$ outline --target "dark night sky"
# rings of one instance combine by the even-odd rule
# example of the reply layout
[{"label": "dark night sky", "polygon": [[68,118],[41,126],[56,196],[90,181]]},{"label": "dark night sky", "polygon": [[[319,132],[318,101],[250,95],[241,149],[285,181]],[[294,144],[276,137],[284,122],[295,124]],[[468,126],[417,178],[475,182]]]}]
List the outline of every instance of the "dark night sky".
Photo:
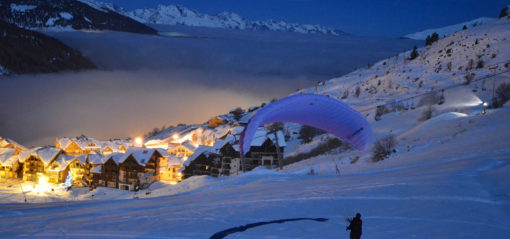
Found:
[{"label": "dark night sky", "polygon": [[116,4],[129,10],[140,8],[154,7],[159,4],[168,5],[179,5],[205,13],[212,14],[224,11],[235,12],[248,19],[255,20],[277,19],[295,23],[302,23],[318,24],[337,28],[352,34],[372,36],[396,37],[430,28],[440,27],[474,19],[480,17],[497,17],[501,9],[510,3],[508,0],[382,0],[322,0],[318,1],[306,0],[102,0]]}]

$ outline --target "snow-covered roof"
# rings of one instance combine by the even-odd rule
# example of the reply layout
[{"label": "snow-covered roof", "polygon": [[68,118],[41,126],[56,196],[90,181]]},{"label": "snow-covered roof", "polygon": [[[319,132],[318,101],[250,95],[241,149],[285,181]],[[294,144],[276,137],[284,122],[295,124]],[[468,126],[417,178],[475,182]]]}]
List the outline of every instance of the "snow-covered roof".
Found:
[{"label": "snow-covered roof", "polygon": [[20,153],[18,156],[20,162],[24,162],[28,157],[33,156],[39,157],[46,165],[50,163],[53,159],[55,159],[57,155],[61,152],[61,149],[51,146],[47,146],[43,147],[38,147],[22,151]]},{"label": "snow-covered roof", "polygon": [[182,146],[191,151],[195,151],[196,149],[196,148],[192,143],[192,142],[188,140],[184,142],[183,141]]},{"label": "snow-covered roof", "polygon": [[14,146],[16,148],[20,148],[22,150],[26,150],[27,148],[13,140],[8,138],[4,138],[0,137],[0,148],[5,147],[10,147]]},{"label": "snow-covered roof", "polygon": [[[253,139],[251,143],[251,146],[260,146],[269,138],[274,144],[276,141],[273,133],[269,134],[268,135],[268,131],[265,128],[261,127],[259,128],[258,128]],[[286,146],[285,137],[282,131],[278,131],[277,133],[278,139],[278,144],[281,148]]]},{"label": "snow-covered roof", "polygon": [[70,138],[64,137],[62,138],[57,138],[56,140],[59,144],[61,148],[66,148],[70,143],[71,145],[72,140]]},{"label": "snow-covered roof", "polygon": [[129,149],[128,149],[125,154],[126,156],[118,162],[123,163],[125,159],[126,160],[129,155],[132,155],[135,159],[140,165],[145,166],[149,161],[152,156],[156,151],[163,156],[166,156],[167,154],[164,150],[152,148],[145,148],[133,147]]},{"label": "snow-covered roof", "polygon": [[189,166],[189,164],[193,161],[199,156],[202,154],[206,154],[206,156],[208,155],[212,148],[211,146],[200,145],[194,152],[184,163],[185,166]]},{"label": "snow-covered roof", "polygon": [[101,161],[103,165],[105,163],[111,158],[118,166],[122,160],[122,163],[128,155],[129,157],[129,154],[122,153],[116,152],[102,158]]},{"label": "snow-covered roof", "polygon": [[99,175],[102,171],[102,165],[99,165],[95,167],[91,170],[91,173],[99,173]]},{"label": "snow-covered roof", "polygon": [[20,152],[19,156],[18,154],[19,160],[20,162],[24,162],[28,157],[32,155],[36,156],[37,154],[37,150],[41,148],[42,147],[36,147],[34,148],[28,149]]},{"label": "snow-covered roof", "polygon": [[13,148],[0,148],[0,165],[5,167],[6,166],[11,167],[15,164],[18,159],[18,156],[13,154],[17,151]]},{"label": "snow-covered roof", "polygon": [[80,162],[80,163],[84,165],[85,164],[86,164],[87,159],[87,155],[80,155],[75,158]]},{"label": "snow-covered roof", "polygon": [[50,163],[53,159],[55,159],[57,156],[61,151],[61,149],[51,146],[46,146],[39,149],[38,149],[36,153],[39,157],[46,165]]},{"label": "snow-covered roof", "polygon": [[69,163],[73,161],[75,158],[75,157],[68,155],[60,154],[55,161],[58,163],[58,167],[52,168],[48,168],[49,171],[61,171],[65,169]]},{"label": "snow-covered roof", "polygon": [[172,165],[181,165],[185,162],[184,161],[183,159],[178,157],[174,155],[169,155],[168,158],[168,167],[170,167]]},{"label": "snow-covered roof", "polygon": [[81,149],[105,149],[103,148],[108,147],[114,151],[114,152],[119,151],[120,147],[123,146],[127,148],[126,145],[129,142],[125,140],[106,140],[108,141],[99,140],[82,135],[81,136],[74,138],[69,138],[65,137],[59,138],[56,139],[58,143],[59,143],[61,148],[65,148],[74,141]]},{"label": "snow-covered roof", "polygon": [[245,113],[241,118],[239,121],[239,123],[244,123],[246,124],[257,111],[253,111],[251,112]]},{"label": "snow-covered roof", "polygon": [[231,134],[237,135],[241,134],[244,129],[244,126],[238,126],[234,128],[231,132]]},{"label": "snow-covered roof", "polygon": [[104,156],[101,154],[93,153],[95,154],[88,154],[88,159],[91,164],[102,164],[104,163],[103,158],[104,160]]},{"label": "snow-covered roof", "polygon": [[[217,140],[213,146],[212,147],[210,151],[212,153],[216,154],[220,154],[221,152],[220,153],[221,148],[222,148],[228,143],[230,143],[232,145],[233,143],[232,138],[233,140],[233,135],[230,139],[230,137],[226,137],[228,138],[224,140]],[[231,136],[230,134],[229,136]]]}]

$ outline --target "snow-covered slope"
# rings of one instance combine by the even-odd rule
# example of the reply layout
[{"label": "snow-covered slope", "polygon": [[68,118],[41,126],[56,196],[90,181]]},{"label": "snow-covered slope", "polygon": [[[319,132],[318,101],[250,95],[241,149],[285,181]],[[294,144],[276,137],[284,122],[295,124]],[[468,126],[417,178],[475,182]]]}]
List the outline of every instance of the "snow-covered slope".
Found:
[{"label": "snow-covered slope", "polygon": [[305,33],[336,35],[341,35],[345,33],[336,29],[316,25],[287,23],[283,21],[272,20],[262,21],[251,21],[244,18],[237,14],[228,12],[224,12],[212,15],[200,13],[196,11],[180,6],[170,5],[168,6],[160,5],[155,8],[136,9],[130,12],[124,12],[123,14],[141,22],[154,24],[179,25],[235,29],[247,30],[270,31]]},{"label": "snow-covered slope", "polygon": [[[372,66],[359,69],[346,75],[333,79],[315,87],[301,90],[300,92],[304,92],[324,94],[341,100],[360,110],[396,100],[402,99],[455,85],[466,83],[466,76],[471,75],[473,82],[480,78],[501,72],[508,71],[510,67],[510,44],[508,40],[510,35],[510,21],[506,19],[500,19],[456,33],[439,40],[430,46],[418,49],[419,56],[413,60],[409,59],[411,51],[404,52],[388,59],[382,60]],[[465,87],[474,90],[479,90],[490,87],[488,82],[480,81],[468,85]],[[419,98],[402,102],[406,106],[416,106],[419,102]],[[359,95],[355,94],[359,88]]]},{"label": "snow-covered slope", "polygon": [[432,33],[437,33],[441,39],[442,38],[452,34],[463,29],[465,25],[468,29],[474,27],[496,20],[493,18],[482,17],[473,20],[456,24],[444,27],[432,29],[429,29],[422,31],[406,35],[405,37],[417,40],[425,40],[427,36],[434,34]]}]

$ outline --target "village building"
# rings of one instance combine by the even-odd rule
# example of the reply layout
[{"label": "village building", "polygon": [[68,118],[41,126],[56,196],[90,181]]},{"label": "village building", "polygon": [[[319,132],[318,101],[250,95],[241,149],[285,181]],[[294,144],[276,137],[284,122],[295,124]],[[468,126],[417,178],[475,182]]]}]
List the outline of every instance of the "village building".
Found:
[{"label": "village building", "polygon": [[[212,147],[206,146],[200,146],[184,163],[185,168],[182,170],[185,178],[196,175],[223,176],[236,175],[242,168],[242,163],[237,143],[238,139],[233,135],[229,135],[223,139],[218,139]],[[268,134],[268,131],[263,128],[257,131],[251,144],[250,151],[245,155],[246,169],[251,170],[256,167],[261,166],[269,168],[276,168],[278,164],[276,141],[274,134]],[[278,131],[277,135],[280,154],[280,159],[283,159],[284,149],[286,145],[283,132]],[[238,127],[233,130],[238,132],[240,127]]]},{"label": "village building", "polygon": [[168,154],[170,155],[174,155],[180,158],[187,158],[191,156],[194,152],[196,149],[196,148],[192,143],[192,142],[188,140],[180,144],[178,143],[169,143],[168,146]]},{"label": "village building", "polygon": [[231,143],[227,140],[217,140],[211,150],[209,157],[213,157],[215,164],[216,168],[213,167],[213,171],[214,173],[210,176],[226,176],[237,175],[240,169],[241,163],[239,151],[234,148]]},{"label": "village building", "polygon": [[76,155],[89,154],[94,151],[98,151],[105,155],[110,154],[116,152],[124,152],[127,150],[127,146],[120,140],[110,141],[102,141],[87,137],[83,135],[75,138],[67,138],[65,137],[61,138],[57,138],[55,142],[55,146],[64,150],[67,155]]},{"label": "village building", "polygon": [[[268,168],[274,168],[278,166],[278,160],[277,153],[276,140],[274,134],[268,134],[265,129],[261,128],[262,129],[257,130],[255,135],[252,141],[250,146],[250,150],[246,153],[245,158],[246,166],[247,170],[251,170],[256,167],[261,166]],[[279,155],[281,160],[283,160],[284,150],[286,146],[285,137],[282,131],[277,131],[278,144],[280,153]]]},{"label": "village building", "polygon": [[63,151],[61,149],[50,146],[43,147],[39,147],[28,150],[22,151],[19,155],[19,161],[23,166],[21,172],[18,172],[18,178],[21,174],[24,181],[29,181],[38,182],[40,177],[46,173],[47,168],[51,162],[57,158]]},{"label": "village building", "polygon": [[125,155],[126,156],[119,161],[119,188],[121,189],[133,191],[141,189],[148,188],[155,180],[160,178],[160,174],[161,164],[166,163],[166,159],[167,154],[162,150],[158,149],[138,148],[133,147],[127,150]]},{"label": "village building", "polygon": [[207,175],[217,177],[235,175],[240,171],[240,162],[239,152],[231,145],[230,138],[225,140],[217,140],[215,144],[212,147],[208,146],[200,146],[190,158],[184,162],[185,168],[183,171],[185,178],[196,175]]},{"label": "village building", "polygon": [[75,141],[71,139],[67,138],[57,138],[55,142],[55,147],[62,149],[67,155],[80,155],[84,153],[84,151],[79,144]]},{"label": "village building", "polygon": [[[118,188],[119,184],[119,165],[121,160],[126,157],[124,153],[113,153],[102,159],[103,163],[100,168],[101,172],[97,181],[98,185],[102,185],[102,186],[114,188]],[[94,174],[97,174],[98,169],[94,168]],[[95,177],[95,175],[92,176]]]},{"label": "village building", "polygon": [[[94,153],[88,154],[87,157],[89,165],[89,174],[87,178],[89,187],[94,188],[99,185],[105,185],[105,181],[102,177],[102,168],[106,158],[101,154],[100,154],[96,152]],[[111,155],[112,154],[108,154],[107,156]]]},{"label": "village building", "polygon": [[184,163],[184,168],[182,171],[184,179],[192,176],[203,175],[211,175],[212,167],[215,163],[209,155],[213,146],[200,145],[196,150]]},{"label": "village building", "polygon": [[17,171],[20,166],[18,160],[18,156],[16,153],[16,149],[14,148],[0,148],[0,178],[8,179],[12,179],[17,178]]},{"label": "village building", "polygon": [[208,127],[211,128],[215,128],[224,123],[226,121],[220,117],[214,117],[208,120]]},{"label": "village building", "polygon": [[0,137],[0,148],[11,148],[15,149],[14,153],[12,154],[17,155],[19,155],[20,152],[26,150],[27,150],[27,148],[18,143],[11,139],[5,138]]},{"label": "village building", "polygon": [[182,179],[182,174],[179,169],[183,168],[183,166],[184,160],[174,155],[169,155],[166,161],[168,163],[165,165],[163,164],[161,165],[160,176],[159,180],[163,181],[172,182],[180,182]]},{"label": "village building", "polygon": [[60,154],[56,159],[51,162],[50,163],[47,168],[46,173],[49,179],[48,181],[51,183],[56,183],[54,184],[62,183],[64,182],[67,175],[67,171],[66,171],[68,164],[71,160],[74,157],[70,155]]}]

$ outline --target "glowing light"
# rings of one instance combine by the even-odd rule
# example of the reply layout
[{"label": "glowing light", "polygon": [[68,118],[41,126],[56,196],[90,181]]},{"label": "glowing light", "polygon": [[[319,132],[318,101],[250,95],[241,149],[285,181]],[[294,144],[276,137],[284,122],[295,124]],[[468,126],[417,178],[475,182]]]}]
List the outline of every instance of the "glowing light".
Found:
[{"label": "glowing light", "polygon": [[135,145],[140,147],[143,146],[143,139],[140,137],[136,137],[135,140]]},{"label": "glowing light", "polygon": [[487,101],[486,103],[485,101],[483,104],[484,107],[487,107],[488,105]]},{"label": "glowing light", "polygon": [[176,185],[178,183],[175,181],[171,181],[170,184],[172,185]]},{"label": "glowing light", "polygon": [[35,186],[34,184],[34,192],[39,193],[47,192],[51,191],[51,188],[49,182],[49,178],[46,176],[42,174],[38,175],[38,182]]},{"label": "glowing light", "polygon": [[171,137],[175,140],[178,140],[179,139],[179,135],[177,134],[175,134]]},{"label": "glowing light", "polygon": [[189,158],[185,156],[186,157],[182,157],[183,160],[185,161]]}]

